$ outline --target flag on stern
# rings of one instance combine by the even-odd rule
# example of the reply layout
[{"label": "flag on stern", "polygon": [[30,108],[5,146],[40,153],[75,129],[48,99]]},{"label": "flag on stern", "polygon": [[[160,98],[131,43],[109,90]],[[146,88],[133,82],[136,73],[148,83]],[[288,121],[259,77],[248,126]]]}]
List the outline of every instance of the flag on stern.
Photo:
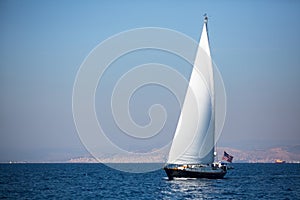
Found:
[{"label": "flag on stern", "polygon": [[224,152],[224,156],[223,154],[222,160],[223,160],[227,161],[231,163],[233,159],[233,156],[229,155],[225,150]]}]

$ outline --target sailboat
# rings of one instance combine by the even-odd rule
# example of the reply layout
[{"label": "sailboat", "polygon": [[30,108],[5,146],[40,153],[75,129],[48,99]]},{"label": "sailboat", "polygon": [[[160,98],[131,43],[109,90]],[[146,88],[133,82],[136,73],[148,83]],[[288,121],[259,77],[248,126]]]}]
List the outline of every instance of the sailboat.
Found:
[{"label": "sailboat", "polygon": [[223,178],[227,172],[227,166],[220,162],[215,162],[215,158],[216,154],[215,149],[215,98],[214,83],[213,66],[210,52],[210,48],[207,27],[208,19],[207,15],[204,15],[204,24],[191,75],[189,83],[174,136],[169,154],[168,160],[164,168],[165,172],[171,181],[174,177],[189,178],[203,178],[216,179]]}]

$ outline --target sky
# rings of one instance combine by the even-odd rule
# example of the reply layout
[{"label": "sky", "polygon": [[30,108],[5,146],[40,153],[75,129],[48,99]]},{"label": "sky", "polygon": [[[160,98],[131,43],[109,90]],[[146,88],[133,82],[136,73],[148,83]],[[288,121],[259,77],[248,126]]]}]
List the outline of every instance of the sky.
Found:
[{"label": "sky", "polygon": [[[207,13],[209,17],[209,32],[212,56],[222,75],[227,95],[227,114],[223,132],[217,145],[244,149],[265,148],[276,145],[291,145],[300,144],[300,88],[300,38],[300,2],[295,0],[283,1],[239,1],[235,0],[225,1],[113,1],[35,1],[1,0],[0,5],[0,153],[0,161],[59,161],[88,154],[77,133],[72,114],[72,91],[77,72],[84,60],[99,43],[116,34],[130,29],[146,27],[159,27],[171,29],[181,32],[199,42],[203,21],[203,14]],[[147,109],[149,105],[165,98],[153,97],[145,93],[136,93],[134,97],[144,103],[139,110]],[[173,113],[166,126],[166,132],[170,133],[176,126],[176,116],[179,112],[178,104],[174,101]],[[101,109],[105,109],[101,103],[101,86],[99,86],[96,98],[96,105],[99,118],[106,118]],[[152,94],[169,95],[167,91],[150,85],[147,90]],[[133,112],[133,118],[140,119],[140,123],[146,123],[141,113]],[[187,78],[191,70],[187,68],[181,71]],[[108,71],[106,79],[113,79],[115,74]],[[157,56],[157,52],[146,52],[148,56]],[[109,91],[108,87],[102,91]]]}]

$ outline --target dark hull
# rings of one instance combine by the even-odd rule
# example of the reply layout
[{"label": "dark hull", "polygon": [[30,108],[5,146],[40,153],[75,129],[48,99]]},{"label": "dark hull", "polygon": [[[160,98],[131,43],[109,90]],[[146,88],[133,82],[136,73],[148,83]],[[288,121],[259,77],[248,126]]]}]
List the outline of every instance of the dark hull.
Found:
[{"label": "dark hull", "polygon": [[168,177],[171,181],[174,177],[183,178],[199,178],[216,179],[222,179],[225,175],[227,171],[221,171],[213,170],[209,172],[205,171],[206,172],[200,171],[191,171],[183,169],[177,169],[167,168],[165,167],[164,169],[167,174]]}]

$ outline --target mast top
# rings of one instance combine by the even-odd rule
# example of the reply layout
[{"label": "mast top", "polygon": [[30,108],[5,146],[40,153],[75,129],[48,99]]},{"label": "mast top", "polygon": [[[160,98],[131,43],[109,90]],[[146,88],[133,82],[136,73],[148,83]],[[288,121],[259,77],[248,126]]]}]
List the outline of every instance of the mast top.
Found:
[{"label": "mast top", "polygon": [[208,18],[206,13],[202,16],[204,16],[204,23],[207,23],[208,22]]}]

